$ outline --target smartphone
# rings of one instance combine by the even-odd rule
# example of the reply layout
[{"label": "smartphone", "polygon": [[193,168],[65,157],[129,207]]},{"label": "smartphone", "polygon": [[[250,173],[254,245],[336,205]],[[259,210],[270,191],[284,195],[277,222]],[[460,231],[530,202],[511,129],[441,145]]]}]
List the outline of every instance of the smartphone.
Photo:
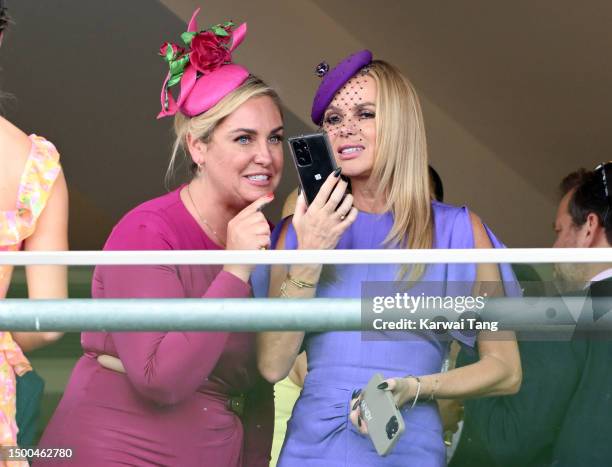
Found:
[{"label": "smartphone", "polygon": [[379,372],[372,377],[364,391],[360,406],[362,419],[366,421],[369,435],[379,456],[385,456],[389,454],[405,430],[405,424],[401,413],[396,405],[391,392],[379,389],[376,387],[385,380]]},{"label": "smartphone", "polygon": [[315,133],[289,138],[288,142],[290,149],[298,175],[300,185],[306,201],[309,206],[316,196],[328,176],[337,169],[337,165],[335,161],[330,143],[326,133]]}]

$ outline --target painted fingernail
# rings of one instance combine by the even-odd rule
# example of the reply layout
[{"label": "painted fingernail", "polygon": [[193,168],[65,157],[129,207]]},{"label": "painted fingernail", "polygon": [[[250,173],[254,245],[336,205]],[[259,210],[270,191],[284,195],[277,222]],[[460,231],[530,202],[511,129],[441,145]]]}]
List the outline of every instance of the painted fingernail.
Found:
[{"label": "painted fingernail", "polygon": [[361,388],[359,389],[354,390],[352,394],[351,399],[355,399],[361,392],[362,390]]},{"label": "painted fingernail", "polygon": [[352,411],[356,410],[359,405],[360,401],[359,399],[357,400],[356,400],[352,407]]},{"label": "painted fingernail", "polygon": [[334,177],[338,178],[340,174],[342,170],[342,169],[343,168],[339,167],[333,172]]},{"label": "painted fingernail", "polygon": [[383,382],[381,383],[376,387],[379,389],[383,390],[387,388],[388,388],[388,384],[387,382]]}]

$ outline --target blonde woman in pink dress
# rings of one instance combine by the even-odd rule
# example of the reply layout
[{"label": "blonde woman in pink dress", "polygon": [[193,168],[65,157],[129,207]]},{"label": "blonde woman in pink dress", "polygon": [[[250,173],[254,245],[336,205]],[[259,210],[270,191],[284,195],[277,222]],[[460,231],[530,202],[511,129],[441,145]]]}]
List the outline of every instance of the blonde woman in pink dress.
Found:
[{"label": "blonde woman in pink dress", "polygon": [[[105,467],[117,465],[187,467],[269,467],[274,414],[272,388],[257,371],[255,333],[215,331],[195,332],[162,331],[150,332],[84,332],[80,338],[84,352],[74,368],[62,398],[40,442],[41,447],[66,447],[74,450],[73,458],[37,458],[34,465]],[[182,45],[165,42],[159,51],[169,67],[160,95],[161,117],[175,117],[175,150],[172,159],[182,156],[192,171],[189,182],[168,193],[145,202],[128,212],[114,227],[103,250],[125,251],[148,250],[259,250],[270,246],[270,225],[260,210],[272,200],[283,170],[283,120],[278,94],[244,67],[233,62],[232,54],[246,36],[246,26],[225,22],[203,30],[197,25],[197,9],[181,37]],[[97,266],[92,280],[92,296],[97,299],[206,299],[250,297],[252,265],[167,265]]]},{"label": "blonde woman in pink dress", "polygon": [[[59,161],[59,155],[52,143],[37,135],[27,135],[0,115],[0,251],[35,250],[64,250],[68,249],[67,234],[67,221],[68,201],[66,184]],[[16,401],[16,376],[21,376],[33,369],[23,352],[35,349],[58,339],[62,333],[0,332],[0,446],[17,446]],[[27,266],[26,271],[29,298],[65,298],[67,294],[66,268],[61,266]],[[0,299],[5,297],[10,284],[13,267],[0,264]],[[8,19],[4,2],[0,0],[0,44]],[[28,466],[26,461],[0,461],[0,466]]]}]

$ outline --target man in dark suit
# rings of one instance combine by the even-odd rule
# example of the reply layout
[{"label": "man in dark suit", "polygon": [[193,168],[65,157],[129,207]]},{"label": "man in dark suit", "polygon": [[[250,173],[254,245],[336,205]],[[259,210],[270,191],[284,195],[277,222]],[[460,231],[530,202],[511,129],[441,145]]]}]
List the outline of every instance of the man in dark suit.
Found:
[{"label": "man in dark suit", "polygon": [[[556,265],[555,272],[561,279],[586,283],[587,287],[581,292],[586,298],[584,311],[578,320],[576,336],[570,341],[542,342],[520,341],[523,380],[521,390],[515,395],[466,401],[464,426],[458,446],[449,467],[539,467],[544,466],[567,467],[612,467],[612,440],[609,435],[612,427],[612,337],[597,332],[597,320],[608,311],[592,306],[589,297],[612,296],[612,267],[604,264]],[[562,197],[555,221],[556,240],[554,247],[610,248],[612,242],[612,162],[590,171],[580,170],[567,176],[561,184]],[[461,351],[458,364],[470,363],[476,356]]]}]

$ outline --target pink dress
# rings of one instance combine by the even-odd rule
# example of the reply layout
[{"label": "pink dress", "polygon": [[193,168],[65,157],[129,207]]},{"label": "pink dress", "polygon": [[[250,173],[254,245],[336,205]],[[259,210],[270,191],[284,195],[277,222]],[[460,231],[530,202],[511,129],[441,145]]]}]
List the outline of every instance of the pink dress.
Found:
[{"label": "pink dress", "polygon": [[[38,136],[30,135],[32,145],[20,180],[15,210],[0,211],[0,251],[16,251],[21,249],[23,241],[34,232],[37,220],[45,206],[55,181],[60,172],[59,155],[53,144]],[[16,407],[16,386],[15,375],[22,375],[32,369],[29,362],[9,332],[0,332],[0,446],[17,446],[17,426],[15,421]],[[0,265],[0,297],[4,298],[10,282],[12,266]],[[10,461],[0,461],[0,466],[28,466],[27,462]]]},{"label": "pink dress", "polygon": [[[273,388],[261,378],[257,369],[253,333],[203,332],[84,332],[81,339],[84,353],[74,369],[62,400],[44,434],[41,445],[47,447],[65,447],[74,449],[75,457],[63,461],[67,465],[101,466],[118,465],[141,465],[235,467],[268,467],[273,428]],[[245,298],[251,296],[250,286],[218,266],[104,266],[95,269],[92,289],[94,298]],[[127,214],[114,229],[105,246],[105,250],[213,250],[220,249],[203,231],[184,206],[177,190],[145,203]],[[126,367],[127,375],[101,367],[95,358],[101,354],[117,355]],[[240,394],[247,396],[245,411],[242,418],[227,408],[229,397]],[[60,458],[43,464],[63,465]]]}]

